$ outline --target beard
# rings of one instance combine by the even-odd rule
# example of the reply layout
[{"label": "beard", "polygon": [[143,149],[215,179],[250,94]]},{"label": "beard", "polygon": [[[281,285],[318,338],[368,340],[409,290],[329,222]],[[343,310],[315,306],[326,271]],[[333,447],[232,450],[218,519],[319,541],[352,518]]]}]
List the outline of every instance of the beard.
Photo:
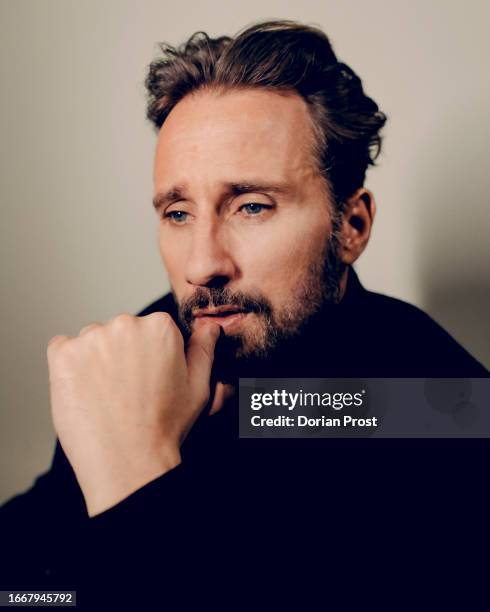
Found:
[{"label": "beard", "polygon": [[251,377],[262,376],[271,371],[270,366],[282,354],[294,349],[295,341],[305,335],[306,330],[314,326],[321,312],[330,305],[339,303],[341,296],[340,282],[346,266],[340,259],[340,218],[335,218],[331,234],[327,238],[320,255],[305,270],[301,280],[292,290],[289,299],[279,308],[274,308],[269,300],[259,292],[249,293],[231,290],[225,286],[198,288],[191,297],[179,304],[178,311],[180,327],[186,340],[191,336],[195,310],[223,306],[233,306],[256,317],[258,324],[237,333],[225,335],[222,330],[215,349],[212,376],[213,381],[236,384],[239,377]]}]

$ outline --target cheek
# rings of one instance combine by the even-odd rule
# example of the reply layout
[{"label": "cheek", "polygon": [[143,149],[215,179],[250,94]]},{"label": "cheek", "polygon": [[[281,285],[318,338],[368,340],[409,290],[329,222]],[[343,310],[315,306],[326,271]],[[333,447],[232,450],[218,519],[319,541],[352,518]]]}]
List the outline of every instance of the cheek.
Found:
[{"label": "cheek", "polygon": [[178,298],[181,299],[185,285],[184,274],[184,269],[182,263],[185,259],[185,244],[182,240],[178,241],[173,240],[161,232],[159,239],[159,246],[160,256],[169,278],[170,283]]},{"label": "cheek", "polygon": [[304,218],[291,215],[280,223],[266,227],[255,235],[253,242],[253,247],[247,249],[248,254],[246,258],[242,256],[243,266],[243,275],[247,286],[253,286],[263,293],[274,304],[279,304],[290,295],[293,290],[304,280],[305,274],[313,262],[318,262],[322,254],[327,239],[331,231],[331,226],[329,216],[325,214],[319,214],[317,220],[313,222]]}]

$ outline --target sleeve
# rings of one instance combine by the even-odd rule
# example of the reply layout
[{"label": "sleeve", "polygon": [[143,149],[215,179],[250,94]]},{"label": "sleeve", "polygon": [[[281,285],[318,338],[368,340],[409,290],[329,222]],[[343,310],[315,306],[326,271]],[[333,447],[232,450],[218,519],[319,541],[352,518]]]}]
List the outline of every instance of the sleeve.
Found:
[{"label": "sleeve", "polygon": [[167,528],[174,530],[176,521],[181,515],[181,494],[184,489],[185,469],[182,464],[147,484],[113,507],[92,518],[88,517],[84,499],[72,469],[58,442],[51,470],[38,477],[30,490],[9,500],[0,510],[1,554],[1,587],[8,589],[93,589],[102,575],[107,583],[119,580],[121,571],[134,565],[134,555],[148,548],[148,543]]},{"label": "sleeve", "polygon": [[2,587],[22,589],[42,588],[51,586],[55,568],[63,563],[68,570],[70,566],[70,558],[65,558],[60,564],[60,553],[66,548],[65,544],[73,538],[73,533],[81,533],[83,526],[88,520],[84,500],[73,473],[58,443],[56,447],[52,464],[49,471],[39,476],[28,491],[12,498],[0,508],[1,558],[1,573]]},{"label": "sleeve", "polygon": [[148,517],[160,511],[161,504],[165,505],[168,511],[175,509],[177,505],[174,498],[173,504],[168,503],[169,495],[179,499],[181,495],[186,474],[186,470],[183,463],[179,465],[153,480],[131,494],[119,503],[89,519],[89,528],[98,537],[108,533],[112,530],[124,529],[135,520],[144,516]]},{"label": "sleeve", "polygon": [[182,463],[136,491],[121,502],[88,520],[83,551],[79,564],[78,581],[79,591],[83,593],[86,601],[109,607],[114,605],[114,597],[122,605],[135,598],[135,608],[141,609],[145,600],[155,603],[164,592],[166,600],[181,577],[189,574],[181,572],[184,567],[189,571],[198,558],[198,551],[202,549],[193,534],[196,509],[194,490],[187,484],[191,477],[186,464]]}]

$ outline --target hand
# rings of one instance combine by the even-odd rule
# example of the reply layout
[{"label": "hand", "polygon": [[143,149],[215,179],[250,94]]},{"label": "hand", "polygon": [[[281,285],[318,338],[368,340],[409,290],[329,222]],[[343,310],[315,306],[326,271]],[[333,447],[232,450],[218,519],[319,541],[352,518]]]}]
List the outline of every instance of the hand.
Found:
[{"label": "hand", "polygon": [[154,313],[144,317],[121,314],[105,324],[94,323],[83,328],[78,337],[56,336],[50,340],[47,350],[50,382],[51,404],[54,425],[65,453],[73,468],[85,498],[89,515],[97,514],[117,503],[139,488],[178,465],[180,461],[180,446],[210,397],[209,381],[215,346],[221,328],[213,322],[199,328],[191,335],[186,356],[183,338],[171,316],[166,313]]},{"label": "hand", "polygon": [[220,411],[223,406],[229,399],[235,395],[236,391],[236,387],[230,384],[225,384],[221,382],[217,382],[214,391],[210,409],[208,414],[210,416]]}]

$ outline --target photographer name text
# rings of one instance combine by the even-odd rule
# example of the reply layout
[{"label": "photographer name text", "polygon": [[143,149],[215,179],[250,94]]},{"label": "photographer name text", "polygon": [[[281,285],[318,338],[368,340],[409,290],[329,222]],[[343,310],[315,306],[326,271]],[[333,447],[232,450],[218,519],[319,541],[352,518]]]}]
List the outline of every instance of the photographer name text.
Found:
[{"label": "photographer name text", "polygon": [[[256,413],[266,408],[285,408],[289,413],[300,408],[320,407],[336,411],[340,411],[346,408],[362,407],[365,394],[365,390],[355,393],[323,393],[298,391],[294,394],[283,389],[274,391],[270,393],[252,393],[250,399],[250,409]],[[296,427],[322,428],[345,427],[349,428],[362,427],[378,427],[378,417],[359,417],[345,414],[341,416],[330,416],[326,415],[316,416],[281,414],[273,416],[265,416],[261,414],[252,414],[250,422],[253,427],[271,428]]]}]

